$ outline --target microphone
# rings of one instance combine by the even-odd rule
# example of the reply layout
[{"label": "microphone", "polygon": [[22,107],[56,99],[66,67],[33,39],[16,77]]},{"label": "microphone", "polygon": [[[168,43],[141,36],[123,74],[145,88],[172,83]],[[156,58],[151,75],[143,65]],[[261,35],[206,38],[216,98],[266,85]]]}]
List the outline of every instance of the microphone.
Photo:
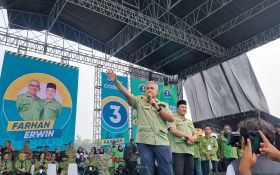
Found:
[{"label": "microphone", "polygon": [[[149,94],[148,95],[148,100],[150,103],[150,99],[151,100],[153,96],[152,97],[152,93],[151,93]],[[155,103],[150,104],[153,106],[155,106]]]}]

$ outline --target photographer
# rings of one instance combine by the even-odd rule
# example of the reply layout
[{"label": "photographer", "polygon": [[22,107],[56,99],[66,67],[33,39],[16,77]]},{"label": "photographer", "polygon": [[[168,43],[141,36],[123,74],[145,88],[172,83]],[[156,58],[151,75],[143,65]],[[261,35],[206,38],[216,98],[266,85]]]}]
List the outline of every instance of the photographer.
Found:
[{"label": "photographer", "polygon": [[48,162],[45,158],[45,153],[43,152],[42,151],[39,155],[38,160],[35,160],[35,175],[45,175],[47,174]]},{"label": "photographer", "polygon": [[[259,132],[261,130],[262,132],[272,144],[274,141],[274,137],[273,126],[265,121],[259,118],[249,118],[239,123],[238,127],[240,131],[240,134],[243,138],[243,146],[243,153],[242,158],[234,161],[228,166],[227,171],[227,175],[237,175],[241,173],[244,175],[244,172],[243,170],[249,167],[249,170],[253,166],[255,161],[255,165],[251,170],[253,175],[259,174],[280,175],[280,163],[273,161],[262,155],[257,157],[256,155],[259,154],[259,149],[260,143],[262,136]],[[249,175],[247,171],[245,174]],[[253,147],[249,146],[253,144]],[[239,172],[239,169],[243,171]],[[245,145],[245,141],[247,142]],[[250,159],[247,158],[250,157]]]},{"label": "photographer", "polygon": [[228,165],[234,160],[238,158],[238,148],[233,145],[230,143],[232,135],[232,129],[230,125],[225,123],[223,131],[221,131],[221,132],[218,139],[218,143],[219,147],[218,151],[219,165],[219,171],[221,172],[225,172]]}]

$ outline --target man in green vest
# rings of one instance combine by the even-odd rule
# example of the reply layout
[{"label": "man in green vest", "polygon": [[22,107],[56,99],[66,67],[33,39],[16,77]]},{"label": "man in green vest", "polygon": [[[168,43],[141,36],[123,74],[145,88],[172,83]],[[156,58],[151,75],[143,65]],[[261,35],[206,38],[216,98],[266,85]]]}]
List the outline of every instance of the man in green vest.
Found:
[{"label": "man in green vest", "polygon": [[186,119],[185,116],[187,112],[187,105],[185,100],[181,100],[177,102],[177,113],[176,118],[174,122],[168,122],[168,128],[170,132],[169,135],[169,139],[172,153],[173,163],[173,170],[175,175],[193,174],[194,172],[194,157],[193,159],[194,152],[194,148],[193,144],[197,137],[195,133],[195,129],[193,124],[191,120]]},{"label": "man in green vest", "polygon": [[17,98],[16,104],[17,110],[19,114],[23,120],[40,120],[40,118],[43,112],[42,100],[38,97],[37,98],[37,94],[40,90],[40,84],[38,80],[32,79],[29,81],[28,88],[28,92],[20,95]]},{"label": "man in green vest", "polygon": [[47,98],[44,101],[44,106],[43,117],[41,117],[45,120],[56,120],[60,113],[62,109],[62,105],[58,101],[57,102],[55,98],[56,92],[56,84],[52,83],[47,83],[46,90],[46,94]]},{"label": "man in green vest", "polygon": [[172,113],[167,104],[158,100],[156,96],[158,93],[158,86],[154,81],[147,82],[145,91],[146,95],[145,97],[141,96],[134,96],[117,80],[116,75],[112,69],[107,70],[108,76],[114,83],[119,90],[125,95],[128,100],[128,102],[133,108],[137,110],[137,123],[138,121],[137,136],[136,143],[138,143],[138,147],[141,164],[142,168],[140,174],[149,175],[154,174],[155,164],[155,160],[157,160],[159,171],[163,175],[173,175],[172,164],[172,158],[169,141],[167,135],[168,134],[167,127],[167,121],[172,122],[176,119],[175,118]]},{"label": "man in green vest", "polygon": [[210,171],[210,162],[212,165],[212,170],[213,172],[217,172],[217,162],[218,160],[217,155],[218,145],[217,141],[215,137],[212,137],[212,130],[210,126],[206,125],[204,128],[205,136],[201,138],[200,143],[201,156],[202,164],[203,175],[209,175]]}]

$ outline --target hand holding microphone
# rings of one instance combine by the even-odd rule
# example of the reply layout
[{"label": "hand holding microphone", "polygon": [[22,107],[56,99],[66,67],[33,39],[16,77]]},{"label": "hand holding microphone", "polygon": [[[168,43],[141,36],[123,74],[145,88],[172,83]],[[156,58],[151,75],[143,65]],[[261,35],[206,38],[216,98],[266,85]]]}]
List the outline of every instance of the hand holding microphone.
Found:
[{"label": "hand holding microphone", "polygon": [[156,110],[160,110],[158,109],[160,108],[157,102],[156,101],[156,100],[152,94],[151,92],[148,96],[148,101]]}]

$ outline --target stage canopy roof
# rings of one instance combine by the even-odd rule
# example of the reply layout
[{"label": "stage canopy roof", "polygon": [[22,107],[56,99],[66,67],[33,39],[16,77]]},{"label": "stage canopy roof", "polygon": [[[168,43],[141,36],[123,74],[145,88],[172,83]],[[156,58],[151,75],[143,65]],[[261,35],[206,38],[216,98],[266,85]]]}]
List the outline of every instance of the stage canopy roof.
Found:
[{"label": "stage canopy roof", "polygon": [[11,28],[23,28],[37,30],[47,30],[52,33],[95,49],[116,57],[151,69],[160,72],[171,75],[179,74],[179,78],[183,78],[239,55],[279,37],[280,31],[280,0],[159,0],[47,0],[30,0],[26,1],[12,0],[1,0],[0,5],[8,10],[8,14],[9,24]]}]

